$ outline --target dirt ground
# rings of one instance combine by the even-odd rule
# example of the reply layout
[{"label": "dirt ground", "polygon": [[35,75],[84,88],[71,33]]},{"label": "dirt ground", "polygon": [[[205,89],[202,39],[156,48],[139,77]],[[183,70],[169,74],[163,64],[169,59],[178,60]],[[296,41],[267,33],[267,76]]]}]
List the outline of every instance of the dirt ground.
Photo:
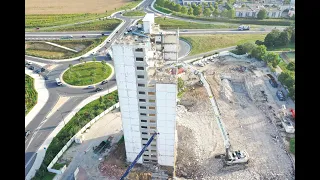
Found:
[{"label": "dirt ground", "polygon": [[[233,150],[244,150],[248,152],[249,156],[249,163],[245,165],[239,165],[231,167],[223,167],[222,159],[216,159],[214,155],[225,153],[225,150],[222,137],[215,120],[213,118],[213,111],[207,94],[205,88],[197,85],[188,88],[180,101],[181,105],[177,107],[177,128],[178,140],[176,168],[176,174],[179,179],[213,179],[236,180],[266,179],[289,180],[294,179],[294,172],[292,163],[285,149],[289,149],[281,141],[271,138],[277,135],[277,128],[273,123],[275,120],[271,114],[278,111],[282,102],[278,102],[270,88],[266,79],[265,73],[267,73],[262,64],[249,60],[245,62],[238,61],[234,58],[228,56],[218,61],[208,64],[204,67],[198,67],[199,70],[204,70],[206,78],[212,88],[223,120],[226,127]],[[240,82],[243,77],[249,78],[248,82],[252,84],[250,92],[248,92],[244,82]],[[221,76],[237,79],[230,82],[221,82]],[[238,70],[240,66],[246,67],[246,71],[242,72]],[[253,94],[254,100],[249,97],[249,93]]]},{"label": "dirt ground", "polygon": [[54,0],[56,1],[48,0],[26,0],[25,3],[25,14],[62,14],[85,13],[105,13],[107,9],[109,11],[122,6],[126,3],[132,1],[130,0],[76,0],[78,1],[70,0]]}]

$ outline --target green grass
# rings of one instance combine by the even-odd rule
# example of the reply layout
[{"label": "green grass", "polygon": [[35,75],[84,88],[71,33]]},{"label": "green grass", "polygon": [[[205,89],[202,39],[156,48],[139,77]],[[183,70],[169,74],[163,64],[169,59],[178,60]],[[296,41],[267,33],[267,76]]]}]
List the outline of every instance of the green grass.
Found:
[{"label": "green grass", "polygon": [[266,49],[269,51],[282,51],[295,50],[295,43],[290,43],[290,44],[286,46],[272,47]]},{"label": "green grass", "polygon": [[287,65],[282,59],[281,59],[280,63],[278,65],[281,69],[283,71],[287,71],[287,67],[286,69]]},{"label": "green grass", "polygon": [[84,21],[93,20],[104,17],[108,16],[117,11],[129,9],[131,9],[139,4],[142,0],[138,0],[140,1],[134,1],[130,2],[123,6],[117,9],[110,11],[106,13],[94,13],[64,14],[58,14],[34,15],[36,14],[30,15],[26,15],[25,18],[25,31],[31,31],[35,30],[36,27],[40,27],[41,32],[41,28],[48,27],[63,25],[67,24],[71,24]]},{"label": "green grass", "polygon": [[47,171],[44,176],[42,180],[52,180],[56,175],[57,174],[53,173]]},{"label": "green grass", "polygon": [[295,138],[291,138],[290,141],[290,152],[294,154],[295,154]]},{"label": "green grass", "polygon": [[175,29],[179,27],[181,29],[210,29],[227,28],[236,28],[240,25],[236,24],[207,24],[191,22],[179,20],[171,19],[167,18],[165,19],[161,17],[156,17],[155,19],[155,23],[159,24],[162,30],[163,29]]},{"label": "green grass", "polygon": [[104,20],[91,22],[82,24],[78,24],[70,26],[61,27],[46,29],[42,30],[42,32],[52,32],[56,31],[60,32],[64,32],[83,31],[111,31],[115,29],[122,21],[117,19],[106,19]]},{"label": "green grass", "polygon": [[67,83],[71,85],[78,86],[82,86],[94,84],[102,81],[108,78],[111,74],[112,70],[110,66],[106,64],[102,64],[101,62],[87,62],[89,63],[84,63],[73,67],[68,69],[63,75],[63,80]]},{"label": "green grass", "polygon": [[206,34],[202,35],[182,35],[181,38],[182,38],[189,42],[192,46],[191,51],[189,55],[193,55],[207,52],[218,49],[234,46],[248,42],[253,42],[253,43],[257,40],[262,40],[265,38],[266,34],[214,34],[216,35],[209,34]]},{"label": "green grass", "polygon": [[43,180],[45,175],[49,174],[46,168],[54,158],[57,154],[70,139],[83,127],[90,121],[95,117],[119,101],[118,98],[118,91],[113,92],[108,94],[96,100],[89,103],[80,110],[61,130],[53,139],[46,151],[44,159],[40,168],[37,172],[33,180]]},{"label": "green grass", "polygon": [[122,15],[124,16],[144,16],[146,13],[142,11],[138,10],[134,10],[136,11],[132,11],[126,12]]},{"label": "green grass", "polygon": [[65,165],[67,165],[65,163],[59,164],[61,163],[55,163],[52,168],[53,169],[59,170]]},{"label": "green grass", "polygon": [[26,109],[25,114],[26,116],[35,105],[36,105],[37,101],[38,95],[34,87],[34,79],[31,77],[27,75],[25,75],[25,99]]},{"label": "green grass", "polygon": [[154,3],[154,8],[159,11],[164,13],[168,14],[172,13],[172,11],[166,8],[161,7],[155,4]]},{"label": "green grass", "polygon": [[54,43],[78,50],[80,52],[75,52],[71,51],[61,48],[47,44],[43,42],[32,42],[28,41],[26,42],[27,46],[25,53],[27,55],[43,58],[50,59],[66,59],[80,56],[86,53],[96,47],[104,41],[107,37],[108,36],[103,36],[103,37],[97,39],[93,39],[71,40],[58,40],[48,41]]}]

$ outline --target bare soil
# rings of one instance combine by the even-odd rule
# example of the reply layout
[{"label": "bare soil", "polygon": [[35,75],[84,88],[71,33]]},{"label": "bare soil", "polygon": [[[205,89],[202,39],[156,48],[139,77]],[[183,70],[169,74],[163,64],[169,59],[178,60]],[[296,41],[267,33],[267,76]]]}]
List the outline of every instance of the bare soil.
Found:
[{"label": "bare soil", "polygon": [[53,0],[55,1],[49,0],[26,0],[25,3],[25,14],[62,14],[85,13],[105,13],[107,9],[108,11],[113,10],[122,6],[126,3],[131,2],[131,0],[76,0],[78,1],[70,0]]}]

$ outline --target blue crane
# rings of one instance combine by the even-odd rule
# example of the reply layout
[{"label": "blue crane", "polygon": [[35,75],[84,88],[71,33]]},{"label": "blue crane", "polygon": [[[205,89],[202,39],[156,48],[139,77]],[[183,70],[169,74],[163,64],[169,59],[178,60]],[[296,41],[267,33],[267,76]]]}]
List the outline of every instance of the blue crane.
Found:
[{"label": "blue crane", "polygon": [[146,149],[151,143],[155,136],[159,134],[160,133],[155,132],[151,137],[143,148],[132,163],[130,165],[127,169],[125,173],[124,173],[120,179],[120,180],[124,180],[124,179],[129,173],[133,167],[137,162],[140,158]]}]

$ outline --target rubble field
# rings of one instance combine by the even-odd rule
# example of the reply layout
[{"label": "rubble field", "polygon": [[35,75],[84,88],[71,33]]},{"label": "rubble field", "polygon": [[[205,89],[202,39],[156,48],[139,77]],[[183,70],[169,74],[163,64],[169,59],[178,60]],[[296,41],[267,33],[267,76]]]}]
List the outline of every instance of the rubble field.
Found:
[{"label": "rubble field", "polygon": [[212,89],[220,111],[222,119],[226,127],[233,150],[245,150],[249,155],[249,163],[244,165],[237,165],[224,167],[221,159],[214,158],[216,155],[225,153],[224,143],[219,129],[213,115],[213,110],[205,88],[198,83],[199,79],[195,79],[188,71],[180,75],[183,80],[187,81],[191,78],[193,83],[186,84],[186,90],[179,102],[177,109],[177,132],[178,136],[177,149],[177,157],[175,167],[175,173],[178,179],[204,179],[243,180],[266,179],[289,180],[294,179],[294,169],[291,157],[287,154],[288,147],[278,139],[272,138],[279,134],[275,124],[276,118],[274,114],[280,107],[275,101],[272,94],[266,86],[265,80],[267,71],[263,63],[251,59],[238,60],[230,56],[226,56],[218,60],[203,67],[197,67],[197,69],[203,72]]}]

